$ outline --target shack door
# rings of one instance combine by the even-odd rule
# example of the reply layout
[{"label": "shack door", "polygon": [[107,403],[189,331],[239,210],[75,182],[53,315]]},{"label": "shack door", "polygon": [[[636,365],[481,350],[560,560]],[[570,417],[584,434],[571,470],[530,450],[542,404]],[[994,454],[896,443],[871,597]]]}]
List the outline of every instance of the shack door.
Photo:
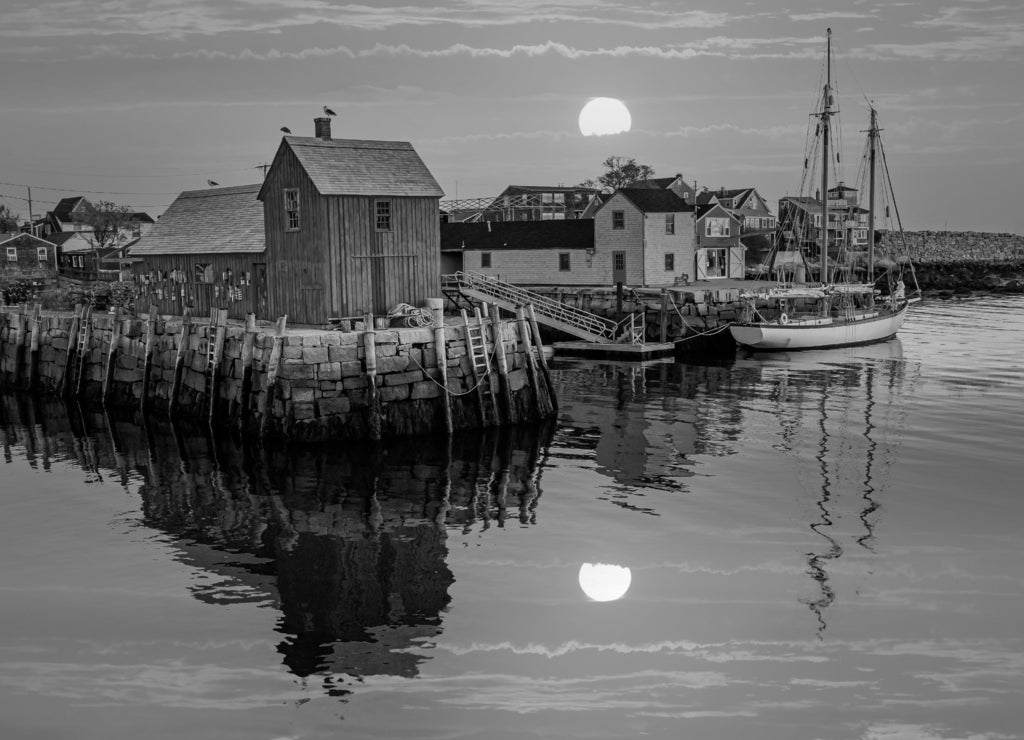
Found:
[{"label": "shack door", "polygon": [[612,280],[613,284],[626,284],[626,255],[625,251],[612,251],[612,258],[613,267],[612,276]]},{"label": "shack door", "polygon": [[259,319],[269,320],[268,290],[266,264],[264,263],[253,263],[252,306],[252,310]]}]

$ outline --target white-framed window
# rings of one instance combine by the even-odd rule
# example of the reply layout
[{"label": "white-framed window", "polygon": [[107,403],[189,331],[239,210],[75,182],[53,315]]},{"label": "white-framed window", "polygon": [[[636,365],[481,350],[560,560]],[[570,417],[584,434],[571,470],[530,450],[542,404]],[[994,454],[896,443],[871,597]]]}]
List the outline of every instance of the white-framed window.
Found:
[{"label": "white-framed window", "polygon": [[376,202],[375,208],[376,222],[376,230],[381,231],[388,232],[392,230],[391,206],[391,201],[380,200]]},{"label": "white-framed window", "polygon": [[665,213],[665,235],[671,235],[675,234],[675,213]]},{"label": "white-framed window", "polygon": [[559,271],[571,271],[570,253],[566,252],[561,252],[563,253],[559,253]]},{"label": "white-framed window", "polygon": [[284,189],[284,204],[286,220],[286,231],[298,231],[300,228],[300,212],[299,191],[295,188]]},{"label": "white-framed window", "polygon": [[37,247],[37,259],[41,262],[46,262],[48,259],[48,255],[46,247]]},{"label": "white-framed window", "polygon": [[620,230],[624,229],[624,211],[619,210],[612,212],[612,228],[616,230]]},{"label": "white-framed window", "polygon": [[6,247],[6,257],[8,262],[17,262],[18,260],[17,247]]},{"label": "white-framed window", "polygon": [[726,237],[730,236],[730,219],[721,217],[710,217],[706,219],[706,236],[711,237]]}]

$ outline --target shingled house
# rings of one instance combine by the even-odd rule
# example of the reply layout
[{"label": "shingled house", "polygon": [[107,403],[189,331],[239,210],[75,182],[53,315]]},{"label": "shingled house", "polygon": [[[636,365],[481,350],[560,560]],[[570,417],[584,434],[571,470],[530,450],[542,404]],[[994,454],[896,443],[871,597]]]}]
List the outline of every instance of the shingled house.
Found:
[{"label": "shingled house", "polygon": [[133,272],[140,291],[137,301],[141,309],[154,302],[162,313],[181,314],[188,305],[196,315],[208,315],[212,308],[226,308],[231,318],[243,318],[252,311],[261,319],[273,318],[267,303],[267,268],[265,255],[263,207],[256,197],[262,185],[253,184],[182,192],[168,208],[152,230],[132,246]]},{"label": "shingled house", "polygon": [[273,266],[273,278],[269,284],[270,314],[287,315],[293,324],[323,324],[332,316],[358,316],[368,311],[380,316],[399,303],[421,305],[426,298],[440,295],[439,199],[444,193],[409,142],[331,139],[330,118],[315,119],[315,137],[284,136],[258,195],[264,206],[267,263]]}]

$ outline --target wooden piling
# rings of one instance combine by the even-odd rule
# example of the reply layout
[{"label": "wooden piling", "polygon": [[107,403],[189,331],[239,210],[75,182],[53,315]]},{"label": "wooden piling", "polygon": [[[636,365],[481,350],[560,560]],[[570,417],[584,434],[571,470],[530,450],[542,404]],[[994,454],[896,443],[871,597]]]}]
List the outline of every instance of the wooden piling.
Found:
[{"label": "wooden piling", "polygon": [[668,329],[668,313],[669,297],[667,289],[663,288],[661,291],[661,297],[660,318],[659,322],[660,326],[660,343],[667,343]]},{"label": "wooden piling", "polygon": [[513,424],[517,422],[517,416],[511,393],[508,375],[508,364],[504,344],[504,336],[501,320],[496,320],[491,323],[497,363],[500,389],[500,394],[502,398],[505,412],[505,421]]},{"label": "wooden piling", "polygon": [[440,380],[443,390],[441,399],[443,408],[445,429],[450,436],[453,430],[453,425],[450,390],[448,384],[446,338],[445,333],[443,309],[443,299],[428,298],[426,302],[428,309],[432,312],[434,326],[435,354],[440,376]]},{"label": "wooden piling", "polygon": [[190,339],[191,331],[191,318],[190,309],[186,307],[183,314],[182,325],[177,348],[168,403],[168,417],[173,420],[176,415],[179,395],[182,379],[184,359]]},{"label": "wooden piling", "polygon": [[547,387],[549,400],[552,411],[556,411],[558,407],[557,397],[555,391],[554,386],[543,350],[543,344],[538,324],[536,318],[533,304],[527,304],[526,308],[528,314],[535,346],[537,349],[537,355],[541,371]]},{"label": "wooden piling", "polygon": [[366,313],[364,319],[364,333],[363,337],[364,349],[364,360],[367,382],[367,418],[369,439],[377,441],[382,438],[380,399],[376,381],[377,375],[376,348],[374,322],[372,313]]},{"label": "wooden piling", "polygon": [[101,403],[105,406],[111,401],[111,390],[116,364],[116,360],[119,349],[120,339],[122,328],[122,316],[120,308],[117,308],[114,315],[103,380],[102,388]]},{"label": "wooden piling", "polygon": [[146,327],[146,335],[143,362],[143,374],[139,406],[141,412],[145,413],[148,400],[152,369],[152,359],[154,350],[157,316],[157,308],[156,304],[150,304]]},{"label": "wooden piling", "polygon": [[547,416],[544,400],[546,393],[546,387],[543,397],[541,391],[538,371],[533,351],[529,328],[527,322],[525,308],[521,305],[516,307],[516,317],[518,329],[526,360],[526,367],[534,399],[534,404],[539,417]]},{"label": "wooden piling", "polygon": [[246,317],[241,353],[241,363],[242,369],[239,422],[243,423],[249,417],[250,411],[249,397],[252,391],[253,379],[253,367],[254,347],[256,332],[256,318],[254,313],[248,313]]},{"label": "wooden piling", "polygon": [[22,368],[24,361],[25,348],[24,345],[25,326],[27,322],[27,316],[23,305],[14,315],[16,320],[16,326],[14,342],[15,352],[12,382],[16,388],[21,378]]},{"label": "wooden piling", "polygon": [[64,366],[58,382],[58,394],[62,396],[66,393],[68,386],[67,378],[71,370],[72,359],[77,352],[78,335],[81,329],[81,322],[83,317],[84,309],[83,305],[79,303],[75,307],[68,333],[68,341],[64,361]]},{"label": "wooden piling", "polygon": [[270,429],[274,397],[276,393],[277,378],[283,353],[283,347],[285,336],[287,316],[285,315],[278,319],[267,369],[266,368],[267,385],[265,394],[263,398],[260,434],[265,436]]},{"label": "wooden piling", "polygon": [[41,304],[36,303],[29,321],[29,330],[31,334],[29,349],[29,363],[27,381],[27,388],[32,389],[35,383],[38,370],[39,351],[40,347],[41,321]]},{"label": "wooden piling", "polygon": [[228,314],[227,309],[221,309],[216,312],[216,327],[214,337],[208,337],[208,341],[214,341],[212,356],[212,367],[207,369],[210,376],[209,391],[208,421],[212,425],[216,408],[216,402],[219,390],[220,372],[226,335]]}]

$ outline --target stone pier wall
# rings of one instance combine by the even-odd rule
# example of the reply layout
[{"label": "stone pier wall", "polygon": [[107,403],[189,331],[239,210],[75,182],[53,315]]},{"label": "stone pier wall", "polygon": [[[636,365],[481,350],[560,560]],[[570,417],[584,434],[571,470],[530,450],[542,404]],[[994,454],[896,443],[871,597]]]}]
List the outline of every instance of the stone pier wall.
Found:
[{"label": "stone pier wall", "polygon": [[[59,393],[105,404],[211,421],[214,426],[237,426],[249,432],[300,439],[364,439],[441,432],[539,420],[553,415],[555,402],[541,352],[532,349],[534,343],[528,322],[483,320],[492,372],[477,377],[463,324],[443,328],[444,345],[439,353],[434,328],[392,328],[370,331],[288,330],[279,336],[272,325],[249,330],[236,322],[223,325],[223,340],[210,373],[210,342],[217,343],[217,326],[208,320],[192,320],[186,328],[182,317],[122,318],[106,313],[89,318],[89,336],[79,357],[73,315],[5,308],[0,313],[0,385]],[[495,338],[501,340],[505,363],[500,363]]]}]

